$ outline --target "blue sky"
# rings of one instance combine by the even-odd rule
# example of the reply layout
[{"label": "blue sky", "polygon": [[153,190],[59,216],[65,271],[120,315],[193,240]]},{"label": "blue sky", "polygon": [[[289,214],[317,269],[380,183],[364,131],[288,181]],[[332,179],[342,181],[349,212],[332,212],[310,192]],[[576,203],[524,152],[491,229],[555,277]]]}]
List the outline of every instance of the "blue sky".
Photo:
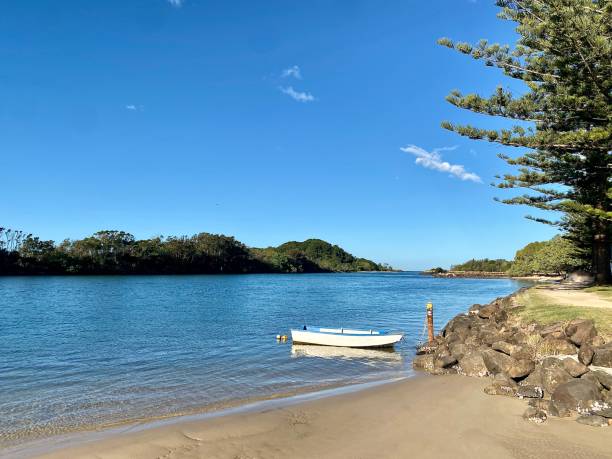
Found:
[{"label": "blue sky", "polygon": [[552,237],[554,229],[521,218],[531,210],[497,204],[492,197],[510,195],[489,185],[494,175],[509,169],[495,154],[504,150],[496,145],[464,139],[439,127],[443,119],[499,128],[505,122],[464,112],[443,100],[451,89],[488,94],[499,84],[518,92],[522,88],[495,70],[435,44],[440,36],[473,42],[481,38],[513,43],[513,24],[497,19],[493,2],[450,0],[436,2],[315,0],[308,2],[259,1],[147,0],[88,2],[43,0],[5,3],[0,21],[0,216],[0,225],[26,230],[47,239],[80,238],[101,229],[122,229],[139,236],[191,234],[202,231],[229,234],[254,247],[316,237],[336,243],[355,254],[411,270],[454,263],[473,257],[510,257],[525,243]]}]

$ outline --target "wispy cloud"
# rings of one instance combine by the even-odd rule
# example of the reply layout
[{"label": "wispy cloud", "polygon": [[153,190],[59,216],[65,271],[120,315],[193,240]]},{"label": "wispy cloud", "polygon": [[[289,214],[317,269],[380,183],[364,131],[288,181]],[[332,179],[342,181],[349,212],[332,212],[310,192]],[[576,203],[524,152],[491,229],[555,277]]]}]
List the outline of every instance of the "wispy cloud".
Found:
[{"label": "wispy cloud", "polygon": [[131,111],[143,111],[144,109],[144,107],[142,105],[128,104],[124,106],[125,109]]},{"label": "wispy cloud", "polygon": [[168,4],[169,3],[173,6],[178,8],[182,6],[184,2],[184,0],[168,0]]},{"label": "wispy cloud", "polygon": [[291,85],[287,87],[279,87],[279,90],[290,97],[299,102],[308,103],[306,102],[311,102],[315,100],[315,98],[312,94],[305,92],[296,91]]},{"label": "wispy cloud", "polygon": [[472,181],[478,183],[482,183],[481,179],[477,174],[466,171],[463,165],[456,164],[452,164],[442,159],[440,152],[454,150],[458,147],[444,147],[435,149],[429,152],[422,148],[415,145],[408,145],[399,149],[416,157],[415,163],[424,167],[442,172],[446,172],[465,181]]},{"label": "wispy cloud", "polygon": [[302,79],[301,71],[299,67],[300,66],[294,65],[291,67],[287,68],[282,71],[281,76],[283,78],[292,77],[298,79]]}]

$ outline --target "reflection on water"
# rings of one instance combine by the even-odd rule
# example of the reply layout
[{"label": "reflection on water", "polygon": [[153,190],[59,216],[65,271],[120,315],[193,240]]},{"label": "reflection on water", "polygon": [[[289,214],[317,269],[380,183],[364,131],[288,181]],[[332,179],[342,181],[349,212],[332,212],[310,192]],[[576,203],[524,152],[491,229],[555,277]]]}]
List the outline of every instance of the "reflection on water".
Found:
[{"label": "reflection on water", "polygon": [[[352,274],[197,276],[82,276],[0,277],[0,452],[4,445],[47,435],[181,413],[202,411],[203,407],[231,404],[236,400],[259,399],[308,389],[395,378],[410,374],[414,346],[422,331],[426,302],[434,302],[437,330],[455,314],[475,303],[484,303],[515,290],[521,285],[509,279],[450,279],[426,277],[413,273],[358,273]],[[291,348],[274,338],[307,321],[363,329],[373,327],[404,330],[405,338],[391,351],[302,346]]]},{"label": "reflection on water", "polygon": [[394,362],[401,366],[403,359],[401,354],[392,348],[371,349],[353,348],[329,346],[306,345],[302,344],[293,344],[291,351],[292,357],[296,358],[307,357],[330,359],[361,360],[365,363],[370,360],[383,362],[387,364]]}]

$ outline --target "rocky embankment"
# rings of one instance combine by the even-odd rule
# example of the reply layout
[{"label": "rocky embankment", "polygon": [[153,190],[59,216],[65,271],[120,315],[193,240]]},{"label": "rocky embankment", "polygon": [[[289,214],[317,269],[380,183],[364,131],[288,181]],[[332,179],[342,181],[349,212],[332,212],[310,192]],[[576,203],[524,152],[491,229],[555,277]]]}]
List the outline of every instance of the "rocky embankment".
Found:
[{"label": "rocky embankment", "polygon": [[524,398],[529,402],[523,418],[538,423],[545,422],[548,416],[575,417],[577,422],[592,426],[612,426],[612,344],[599,335],[593,322],[589,320],[575,320],[571,322],[544,326],[535,323],[523,324],[510,313],[516,306],[515,295],[498,299],[487,305],[474,304],[467,313],[458,315],[450,321],[432,343],[421,345],[413,362],[414,368],[437,374],[457,373],[473,377],[489,377],[492,381],[485,389],[486,394]]}]

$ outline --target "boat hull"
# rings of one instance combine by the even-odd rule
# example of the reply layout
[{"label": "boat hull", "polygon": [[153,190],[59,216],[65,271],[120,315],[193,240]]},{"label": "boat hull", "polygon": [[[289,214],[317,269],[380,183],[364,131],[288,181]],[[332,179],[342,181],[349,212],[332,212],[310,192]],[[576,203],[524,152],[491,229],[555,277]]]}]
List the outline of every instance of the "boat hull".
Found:
[{"label": "boat hull", "polygon": [[291,330],[292,340],[294,344],[305,344],[327,346],[347,347],[358,348],[376,348],[391,347],[402,339],[403,334],[352,334],[316,332],[305,330]]}]

